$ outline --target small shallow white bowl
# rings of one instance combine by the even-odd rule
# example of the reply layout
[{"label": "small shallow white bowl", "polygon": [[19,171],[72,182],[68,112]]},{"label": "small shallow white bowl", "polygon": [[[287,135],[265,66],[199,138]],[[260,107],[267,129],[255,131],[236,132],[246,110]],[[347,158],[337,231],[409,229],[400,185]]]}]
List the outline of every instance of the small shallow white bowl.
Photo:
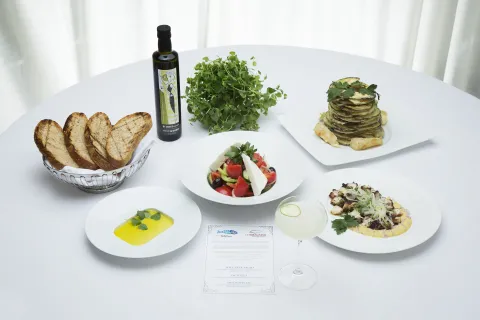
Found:
[{"label": "small shallow white bowl", "polygon": [[[195,202],[186,196],[170,189],[159,187],[137,187],[123,190],[112,194],[100,201],[92,208],[87,217],[85,227],[86,234],[91,243],[100,250],[112,255],[127,258],[144,258],[162,255],[177,250],[189,242],[197,233],[201,225],[201,212]],[[114,230],[121,224],[136,214],[137,210],[141,210],[147,208],[155,208],[165,213],[174,219],[174,225],[145,244],[140,246],[129,245],[114,234]]]},{"label": "small shallow white bowl", "polygon": [[[188,148],[188,154],[184,158],[188,159],[182,167],[182,183],[192,192],[203,198],[214,202],[231,205],[254,205],[268,202],[276,200],[285,196],[292,192],[300,186],[304,178],[304,166],[292,145],[289,141],[280,140],[270,134],[248,131],[232,131],[209,136],[198,141]],[[277,173],[277,182],[270,190],[259,196],[248,197],[244,198],[235,198],[223,195],[212,189],[207,180],[207,176],[210,166],[220,154],[227,148],[237,142],[242,143],[249,142],[254,145],[258,153],[264,156],[269,166],[274,167]]]}]

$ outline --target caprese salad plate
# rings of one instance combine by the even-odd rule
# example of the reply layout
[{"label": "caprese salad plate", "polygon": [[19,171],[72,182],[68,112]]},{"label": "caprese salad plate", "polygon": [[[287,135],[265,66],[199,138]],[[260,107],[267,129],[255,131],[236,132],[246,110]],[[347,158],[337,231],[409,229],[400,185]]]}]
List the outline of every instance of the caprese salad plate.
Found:
[{"label": "caprese salad plate", "polygon": [[[278,140],[268,134],[248,131],[234,131],[212,135],[197,142],[189,149],[189,154],[195,154],[195,161],[184,165],[182,183],[191,191],[199,196],[211,201],[232,205],[253,205],[276,200],[294,191],[302,182],[304,177],[302,160],[296,156],[297,153],[290,142]],[[293,171],[291,164],[296,164]]]}]

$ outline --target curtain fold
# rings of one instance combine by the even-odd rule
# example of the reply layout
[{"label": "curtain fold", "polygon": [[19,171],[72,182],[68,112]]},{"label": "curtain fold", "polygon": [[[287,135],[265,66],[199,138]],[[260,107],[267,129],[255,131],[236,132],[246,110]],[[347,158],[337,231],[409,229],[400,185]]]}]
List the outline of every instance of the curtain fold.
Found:
[{"label": "curtain fold", "polygon": [[125,64],[149,58],[156,46],[156,26],[163,23],[172,25],[174,47],[179,51],[205,47],[241,44],[266,44],[310,47],[349,53],[373,58],[400,65],[429,74],[480,97],[480,0],[227,0],[68,0],[1,0],[0,5],[0,132],[21,115],[46,98],[79,81]]},{"label": "curtain fold", "polygon": [[423,0],[422,13],[419,26],[412,69],[423,72],[443,80],[448,57],[455,20],[458,0],[438,1],[440,0]]},{"label": "curtain fold", "polygon": [[449,49],[444,80],[480,98],[480,5],[480,1],[476,0],[459,0],[456,12],[455,22]]}]

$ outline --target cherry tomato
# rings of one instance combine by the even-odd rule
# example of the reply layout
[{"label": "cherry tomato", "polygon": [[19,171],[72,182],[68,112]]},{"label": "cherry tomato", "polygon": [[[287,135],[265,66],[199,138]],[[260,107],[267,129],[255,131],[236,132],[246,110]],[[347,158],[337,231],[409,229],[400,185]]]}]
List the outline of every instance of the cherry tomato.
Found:
[{"label": "cherry tomato", "polygon": [[264,174],[267,179],[267,184],[268,184],[272,183],[276,181],[276,172],[264,172]]},{"label": "cherry tomato", "polygon": [[261,154],[255,153],[254,152],[253,159],[256,161],[254,161],[259,169],[260,168],[261,168],[266,166],[266,162],[264,161],[262,156],[259,155]]},{"label": "cherry tomato", "polygon": [[254,153],[253,155],[253,159],[259,161],[263,161],[263,160],[262,156],[258,153]]},{"label": "cherry tomato", "polygon": [[244,180],[242,176],[239,176],[237,182],[233,191],[236,197],[244,197],[246,194],[249,188],[249,184]]},{"label": "cherry tomato", "polygon": [[266,167],[266,162],[262,160],[263,161],[259,161],[256,163],[257,167],[261,168]]},{"label": "cherry tomato", "polygon": [[265,173],[270,173],[270,170],[265,166],[263,167],[262,167],[259,169],[263,172],[261,173],[267,174]]},{"label": "cherry tomato", "polygon": [[232,188],[229,187],[224,185],[224,186],[214,189],[218,192],[224,195],[228,196],[232,196]]},{"label": "cherry tomato", "polygon": [[228,176],[233,178],[237,178],[242,175],[242,170],[243,172],[242,166],[238,164],[229,164],[226,169],[227,171]]}]

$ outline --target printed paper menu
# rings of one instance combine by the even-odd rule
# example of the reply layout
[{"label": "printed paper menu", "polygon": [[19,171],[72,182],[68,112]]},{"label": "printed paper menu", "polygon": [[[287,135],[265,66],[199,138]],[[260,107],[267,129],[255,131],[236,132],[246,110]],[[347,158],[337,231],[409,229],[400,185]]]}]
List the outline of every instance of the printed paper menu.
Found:
[{"label": "printed paper menu", "polygon": [[207,246],[204,287],[204,293],[254,293],[273,294],[275,290],[273,263],[273,226],[260,226],[208,225]]}]

